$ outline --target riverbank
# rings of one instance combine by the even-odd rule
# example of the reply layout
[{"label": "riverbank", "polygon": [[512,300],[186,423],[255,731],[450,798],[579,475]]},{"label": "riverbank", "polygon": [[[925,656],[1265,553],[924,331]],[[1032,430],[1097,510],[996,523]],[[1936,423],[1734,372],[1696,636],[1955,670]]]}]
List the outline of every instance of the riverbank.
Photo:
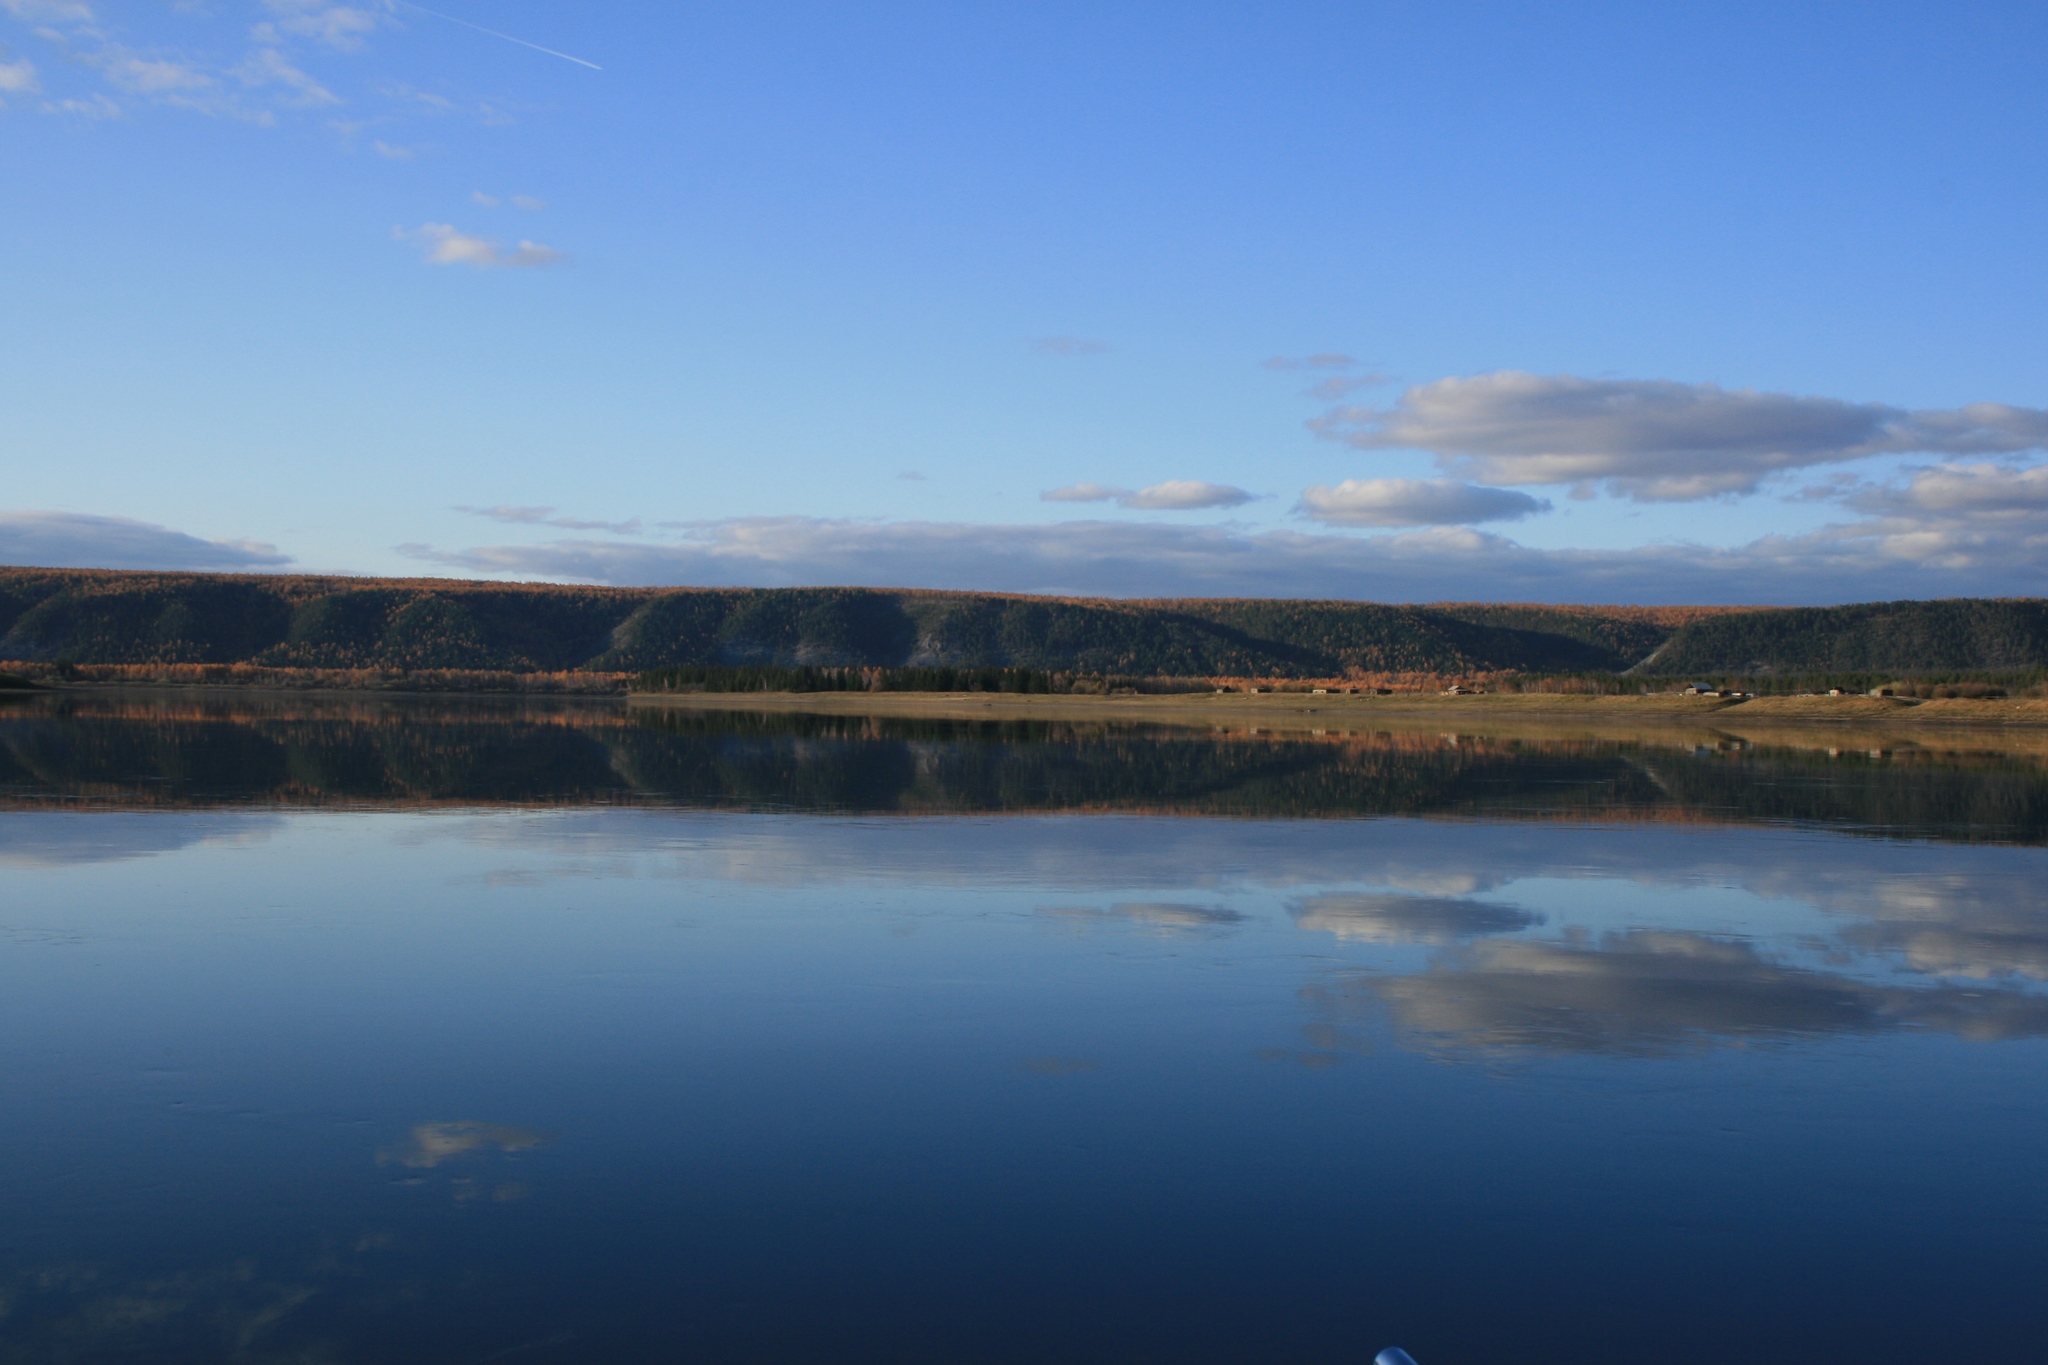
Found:
[{"label": "riverbank", "polygon": [[1664,694],[1621,696],[1530,694],[1435,695],[1247,694],[1096,696],[896,693],[742,694],[632,694],[628,709],[640,713],[737,712],[878,717],[886,719],[1111,724],[1205,729],[1229,736],[1342,740],[1381,735],[1447,740],[1537,744],[1614,743],[1686,749],[1758,746],[1840,755],[1977,754],[2048,761],[2048,701],[2019,699],[1925,701],[1861,696],[1732,699]]},{"label": "riverbank", "polygon": [[1159,727],[1231,736],[1342,740],[1384,735],[1542,743],[1622,743],[1685,748],[1750,744],[1839,753],[1974,752],[2048,758],[2048,700],[1915,700],[1866,697],[1771,697],[1742,701],[1668,693],[1621,696],[1494,694],[1489,695],[1245,693],[1111,696],[979,693],[638,693],[409,687],[396,677],[386,687],[269,687],[218,683],[159,684],[60,683],[37,691],[0,694],[0,713],[88,707],[95,711],[173,711],[214,718],[315,713],[398,721],[418,707],[464,714],[545,713],[556,722],[587,714],[593,722],[614,724],[669,715],[733,713],[756,715],[870,717],[885,721],[965,721]]},{"label": "riverbank", "polygon": [[1543,693],[1465,694],[1228,693],[1099,695],[974,693],[822,692],[818,693],[632,693],[627,700],[635,706],[962,718],[1112,719],[1177,724],[1258,724],[1311,729],[1351,723],[1407,722],[1437,724],[1531,720],[1625,725],[1679,721],[1727,725],[1883,724],[1917,726],[2048,727],[2048,699],[1948,699],[1921,701],[1891,697],[1761,697],[1747,700],[1666,693],[1605,696]]},{"label": "riverbank", "polygon": [[[230,686],[146,687],[73,686],[27,694],[0,694],[0,731],[0,770],[13,743],[29,744],[18,755],[40,754],[32,737],[49,721],[142,726],[170,744],[247,728],[302,748],[291,769],[304,775],[331,764],[330,747],[396,745],[394,752],[501,745],[500,761],[519,771],[565,762],[579,774],[565,788],[605,787],[617,763],[639,773],[648,759],[618,737],[638,732],[765,737],[814,734],[943,744],[973,739],[1023,746],[1127,737],[1251,749],[1380,753],[1549,751],[1555,753],[1803,754],[1851,764],[1899,761],[2032,770],[2048,766],[2048,726],[2038,702],[1923,703],[1847,698],[1734,703],[1715,698],[1510,696],[1333,698],[1291,694],[1248,696],[1007,696],[983,694],[695,694],[656,696],[270,689]],[[443,799],[466,799],[467,780],[425,783]],[[583,749],[587,739],[619,752],[597,759]],[[43,757],[29,757],[15,776],[39,770]],[[420,777],[409,769],[397,786],[410,790]],[[122,781],[126,762],[106,775]],[[336,727],[312,741],[320,725]]]}]

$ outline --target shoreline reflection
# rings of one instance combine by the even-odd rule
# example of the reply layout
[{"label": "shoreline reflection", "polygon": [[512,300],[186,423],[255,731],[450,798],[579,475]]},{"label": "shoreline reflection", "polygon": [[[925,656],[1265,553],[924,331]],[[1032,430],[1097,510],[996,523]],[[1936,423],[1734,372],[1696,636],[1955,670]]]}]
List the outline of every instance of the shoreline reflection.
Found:
[{"label": "shoreline reflection", "polygon": [[218,808],[648,807],[898,815],[1120,813],[1267,819],[1415,816],[1531,822],[1800,825],[1942,842],[2048,844],[2048,756],[2028,752],[1796,748],[1755,744],[1485,737],[1388,730],[1266,734],[1108,722],[978,721],[746,711],[634,711],[621,706],[431,700],[229,702],[68,698],[0,711],[0,809],[172,810]]}]

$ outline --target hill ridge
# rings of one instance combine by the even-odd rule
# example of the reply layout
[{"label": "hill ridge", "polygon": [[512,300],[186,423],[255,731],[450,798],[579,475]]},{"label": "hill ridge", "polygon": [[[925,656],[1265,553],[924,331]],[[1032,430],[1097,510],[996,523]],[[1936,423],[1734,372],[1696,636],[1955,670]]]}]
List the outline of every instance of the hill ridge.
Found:
[{"label": "hill ridge", "polygon": [[635,672],[677,664],[996,666],[1146,676],[1313,678],[1399,674],[1590,673],[1687,674],[2018,668],[2048,666],[2048,603],[2037,599],[1959,599],[1802,608],[1442,602],[1421,604],[1294,598],[1104,598],[859,587],[606,587],[453,579],[0,568],[0,663],[151,665],[229,663],[273,668]]}]

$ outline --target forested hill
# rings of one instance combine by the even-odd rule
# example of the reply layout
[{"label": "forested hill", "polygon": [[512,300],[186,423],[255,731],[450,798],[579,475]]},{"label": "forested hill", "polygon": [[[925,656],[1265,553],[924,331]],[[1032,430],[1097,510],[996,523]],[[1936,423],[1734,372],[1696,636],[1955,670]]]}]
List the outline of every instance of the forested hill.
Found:
[{"label": "forested hill", "polygon": [[1685,611],[1538,607],[1416,607],[1347,602],[1272,600],[1114,601],[865,589],[622,589],[431,580],[0,569],[0,661],[93,664],[249,663],[268,667],[630,671],[692,663],[1000,665],[1142,675],[1303,677],[1396,672],[1580,671],[1624,669],[1663,644]]},{"label": "forested hill", "polygon": [[1724,675],[1981,672],[2030,669],[2048,665],[2048,601],[2036,599],[1950,599],[1736,612],[1705,617],[1679,630],[1636,670],[1642,673]]},{"label": "forested hill", "polygon": [[1087,600],[970,593],[855,589],[625,589],[422,579],[176,574],[0,568],[0,662],[96,664],[244,663],[270,667],[633,672],[675,664],[986,665],[1153,676],[1338,677],[1348,674],[1629,671],[1657,673],[2028,667],[2048,663],[2048,604],[2028,601],[1920,602],[1804,611],[1449,604],[1414,606],[1281,599]]}]

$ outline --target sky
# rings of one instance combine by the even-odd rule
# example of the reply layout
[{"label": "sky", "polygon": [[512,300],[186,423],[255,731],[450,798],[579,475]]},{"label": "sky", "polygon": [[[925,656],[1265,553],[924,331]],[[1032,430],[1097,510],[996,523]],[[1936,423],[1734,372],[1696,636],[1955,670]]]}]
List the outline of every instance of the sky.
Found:
[{"label": "sky", "polygon": [[0,563],[720,585],[851,584],[1130,596],[1791,603],[2048,592],[2048,7],[2018,4],[905,3],[728,5],[537,0],[0,0]]}]

